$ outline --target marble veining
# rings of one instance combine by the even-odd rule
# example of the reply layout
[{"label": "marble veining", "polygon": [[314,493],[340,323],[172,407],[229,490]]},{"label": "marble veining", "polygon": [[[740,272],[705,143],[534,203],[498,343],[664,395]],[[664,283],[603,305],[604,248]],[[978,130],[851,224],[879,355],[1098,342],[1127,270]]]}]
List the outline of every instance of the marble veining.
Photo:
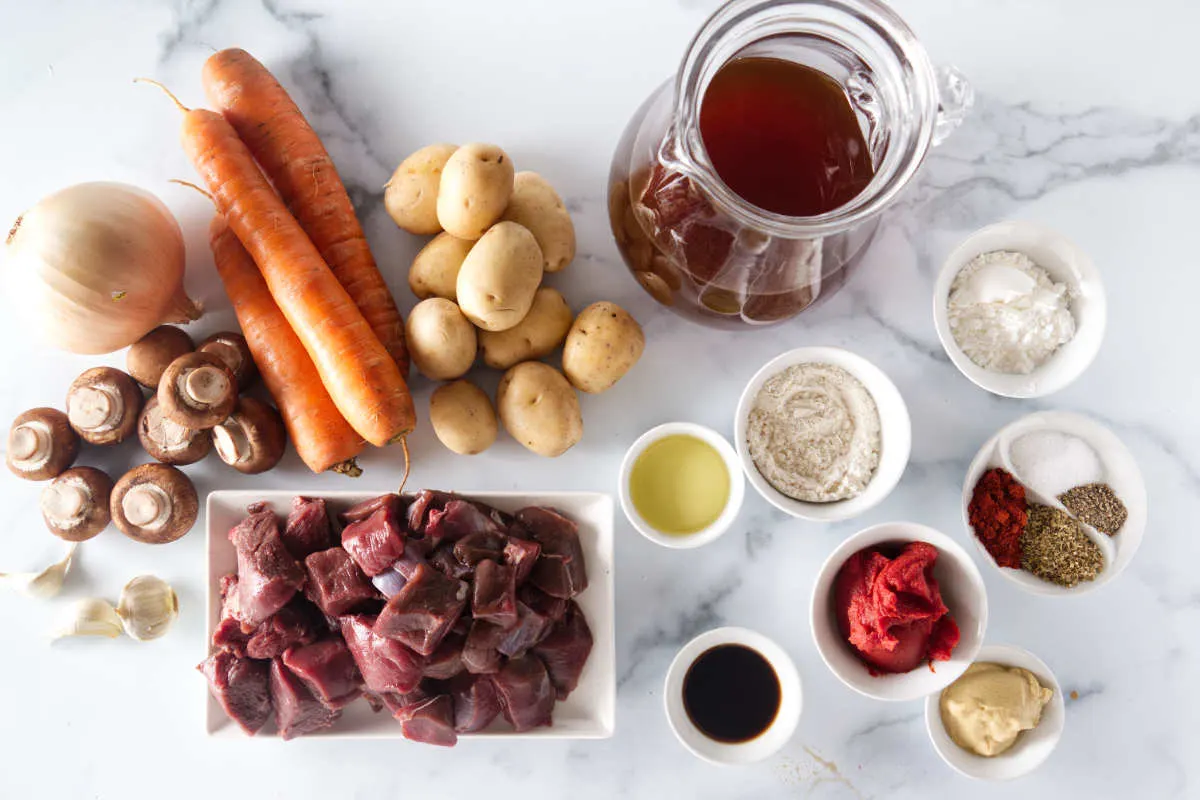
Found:
[{"label": "marble veining", "polygon": [[[0,172],[0,218],[13,218],[37,198],[70,182],[125,179],[156,191],[181,219],[189,247],[189,288],[210,310],[194,331],[201,336],[233,323],[206,252],[207,202],[165,181],[190,175],[169,106],[128,81],[139,74],[163,80],[189,103],[202,103],[199,66],[218,47],[244,46],[275,70],[324,138],[360,212],[374,251],[403,307],[412,307],[404,272],[421,242],[396,230],[382,209],[382,187],[403,155],[431,141],[496,140],[524,168],[543,172],[563,194],[580,236],[577,263],[553,280],[576,308],[601,297],[621,303],[645,325],[649,345],[640,366],[606,395],[583,398],[586,439],[558,461],[535,459],[510,440],[474,460],[452,457],[424,427],[412,439],[416,484],[463,489],[612,490],[623,449],[645,429],[674,418],[698,421],[732,435],[732,413],[745,382],[768,358],[799,344],[845,346],[878,363],[897,382],[913,417],[912,461],[893,496],[860,519],[822,526],[793,521],[748,491],[739,524],[722,540],[696,551],[663,551],[617,520],[618,734],[608,741],[470,744],[445,752],[390,742],[209,742],[202,737],[202,679],[191,669],[203,654],[203,540],[196,534],[166,548],[141,547],[113,533],[82,547],[67,597],[114,596],[134,574],[157,573],[177,586],[183,610],[178,629],[157,644],[73,642],[46,647],[44,635],[61,606],[0,594],[11,650],[0,687],[2,757],[0,797],[151,799],[158,796],[331,797],[825,798],[1090,797],[1188,798],[1197,795],[1197,746],[1200,595],[1191,565],[1200,561],[1200,417],[1196,416],[1199,267],[1195,244],[1195,198],[1200,192],[1200,103],[1184,84],[1163,92],[1157,83],[1193,73],[1191,53],[1177,38],[1200,22],[1192,4],[1163,0],[1139,2],[1150,39],[1133,30],[1116,47],[1110,16],[1072,0],[961,0],[951,5],[897,0],[938,62],[953,57],[977,88],[977,103],[962,128],[930,154],[915,184],[886,218],[866,263],[837,297],[789,324],[740,336],[697,328],[654,304],[627,275],[609,235],[604,187],[612,148],[636,105],[672,72],[688,40],[718,0],[507,0],[408,0],[386,4],[361,0],[113,0],[107,4],[7,4],[0,40],[0,107],[5,111]],[[989,640],[1025,646],[1051,664],[1066,693],[1067,728],[1060,748],[1037,773],[1011,786],[973,784],[943,766],[926,739],[921,703],[892,705],[866,700],[840,685],[819,661],[808,630],[808,598],[817,567],[846,534],[891,518],[922,521],[967,542],[959,508],[962,477],[977,448],[1000,427],[1027,412],[1052,409],[1085,412],[1115,430],[1138,458],[1149,488],[1150,522],[1142,550],[1119,581],[1076,602],[1031,598],[988,570]],[[1067,231],[1093,255],[1106,281],[1111,313],[1105,347],[1084,378],[1053,398],[1017,402],[985,395],[958,374],[938,344],[929,309],[932,283],[945,255],[972,229],[1017,216]],[[704,629],[727,624],[759,628],[794,655],[804,682],[804,715],[797,735],[779,756],[753,768],[719,769],[696,762],[673,740],[662,711],[662,679],[678,647]],[[15,377],[0,394],[0,417],[59,400],[73,375],[99,361],[42,350],[1,314],[0,370]],[[8,514],[0,570],[32,569],[59,556],[58,543],[42,533],[34,485],[0,480],[0,500]],[[343,489],[340,478],[307,475],[293,454],[279,470],[249,482],[209,462],[190,469],[202,494],[216,488]],[[399,471],[395,453],[368,456],[360,485],[386,491]],[[135,446],[87,457],[117,474],[140,460]],[[137,767],[107,745],[136,740]],[[413,385],[419,413],[426,412],[431,385]],[[496,377],[475,375],[490,391]]]}]

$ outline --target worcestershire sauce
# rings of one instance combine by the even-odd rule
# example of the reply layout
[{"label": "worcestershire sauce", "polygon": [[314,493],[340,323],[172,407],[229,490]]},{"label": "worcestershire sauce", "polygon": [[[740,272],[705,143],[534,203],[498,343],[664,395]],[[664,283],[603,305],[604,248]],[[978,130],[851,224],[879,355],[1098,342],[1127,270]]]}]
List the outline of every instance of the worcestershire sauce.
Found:
[{"label": "worcestershire sauce", "polygon": [[773,722],[780,707],[781,687],[777,676],[769,662],[755,650],[741,645],[731,644],[714,647],[701,654],[691,666],[685,676],[683,686],[684,705],[690,720],[705,735],[719,742],[738,743],[753,739],[765,732]]},{"label": "worcestershire sauce", "polygon": [[705,90],[700,113],[700,133],[713,167],[724,183],[744,200],[767,211],[792,217],[809,217],[827,213],[849,202],[867,186],[874,174],[872,156],[855,111],[843,87],[828,75],[805,65],[779,58],[745,57],[731,60],[719,69]]}]

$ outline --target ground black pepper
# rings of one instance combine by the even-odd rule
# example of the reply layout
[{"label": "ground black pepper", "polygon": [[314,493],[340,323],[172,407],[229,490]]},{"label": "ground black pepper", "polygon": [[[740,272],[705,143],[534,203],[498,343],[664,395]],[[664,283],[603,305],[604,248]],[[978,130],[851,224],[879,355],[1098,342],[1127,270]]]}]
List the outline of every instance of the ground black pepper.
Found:
[{"label": "ground black pepper", "polygon": [[1099,531],[1111,536],[1119,532],[1128,517],[1127,508],[1111,488],[1105,483],[1093,483],[1075,487],[1060,495],[1058,500],[1078,519]]}]

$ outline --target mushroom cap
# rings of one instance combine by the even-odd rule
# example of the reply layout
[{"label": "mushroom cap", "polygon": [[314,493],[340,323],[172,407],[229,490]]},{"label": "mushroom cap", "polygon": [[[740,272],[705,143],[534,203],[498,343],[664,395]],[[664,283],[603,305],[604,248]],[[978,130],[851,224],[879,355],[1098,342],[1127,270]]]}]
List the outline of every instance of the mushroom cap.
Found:
[{"label": "mushroom cap", "polygon": [[194,350],[195,346],[190,336],[180,328],[170,325],[160,325],[129,347],[126,357],[127,371],[137,382],[150,389],[156,389],[164,371],[175,359]]},{"label": "mushroom cap", "polygon": [[189,429],[168,419],[162,414],[157,396],[152,396],[146,402],[138,422],[138,436],[143,448],[150,456],[161,462],[181,466],[198,462],[208,455],[212,448],[211,438],[206,431]]},{"label": "mushroom cap", "polygon": [[218,454],[224,462],[245,474],[257,474],[271,469],[278,464],[284,453],[287,439],[285,427],[281,415],[274,407],[254,397],[241,397],[234,411],[227,420],[212,429],[212,438]]},{"label": "mushroom cap", "polygon": [[[163,544],[177,540],[190,531],[198,516],[198,497],[194,486],[186,474],[174,466],[158,463],[148,463],[133,468],[118,480],[111,494],[110,507],[113,522],[127,536],[137,541],[150,544]],[[130,510],[135,511],[135,521],[130,520]]]},{"label": "mushroom cap", "polygon": [[233,331],[222,331],[213,334],[202,341],[196,348],[198,352],[208,352],[221,358],[233,372],[237,380],[239,391],[243,391],[254,383],[259,373],[245,337],[240,333]]},{"label": "mushroom cap", "polygon": [[68,419],[72,427],[83,441],[97,445],[118,444],[134,433],[144,397],[140,388],[130,375],[112,367],[96,367],[87,370],[78,376],[68,389],[66,402]]},{"label": "mushroom cap", "polygon": [[7,441],[6,462],[10,470],[19,477],[29,480],[39,481],[54,478],[70,467],[77,458],[80,447],[79,435],[73,430],[65,413],[57,409],[46,407],[39,407],[24,412],[16,417],[11,425]]},{"label": "mushroom cap", "polygon": [[171,363],[161,378],[157,391],[161,412],[167,418],[191,430],[208,430],[227,418],[237,403],[237,389],[236,376],[220,356],[198,351],[181,356]]},{"label": "mushroom cap", "polygon": [[104,472],[93,467],[81,466],[66,470],[58,476],[43,490],[40,503],[43,519],[49,531],[63,540],[74,542],[86,541],[101,533],[111,521],[110,500],[114,485],[112,479]]}]

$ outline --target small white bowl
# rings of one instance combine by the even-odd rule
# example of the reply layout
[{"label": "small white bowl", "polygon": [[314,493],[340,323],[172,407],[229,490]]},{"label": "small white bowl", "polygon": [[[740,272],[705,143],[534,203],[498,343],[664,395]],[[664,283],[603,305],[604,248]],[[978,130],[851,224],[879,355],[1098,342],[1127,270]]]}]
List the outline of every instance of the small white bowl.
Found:
[{"label": "small white bowl", "polygon": [[[913,700],[938,692],[957,679],[976,658],[983,641],[988,615],[986,590],[980,572],[964,548],[947,535],[924,525],[907,522],[894,522],[873,526],[853,534],[839,545],[822,565],[814,585],[811,606],[811,628],[818,651],[827,666],[845,685],[865,696],[880,700],[897,701]],[[944,601],[960,630],[961,637],[949,660],[935,662],[932,669],[927,665],[919,666],[908,673],[873,675],[839,630],[833,602],[834,585],[837,574],[849,557],[863,549],[886,543],[903,544],[916,541],[928,542],[938,549],[940,555],[933,569]]]},{"label": "small white bowl", "polygon": [[[1096,357],[1103,340],[1107,316],[1106,295],[1099,272],[1088,255],[1063,235],[1038,224],[1021,221],[1007,221],[988,226],[972,234],[946,258],[934,287],[933,300],[935,328],[945,351],[959,371],[980,388],[998,395],[1016,398],[1042,397],[1063,389],[1081,375]],[[953,280],[966,264],[982,253],[1003,250],[1023,253],[1045,270],[1055,282],[1066,283],[1072,287],[1071,311],[1076,323],[1076,334],[1043,364],[1028,375],[1001,373],[987,370],[974,363],[962,350],[954,339],[948,320],[948,300]]]},{"label": "small white bowl", "polygon": [[[799,673],[787,652],[766,636],[745,628],[723,627],[706,632],[693,639],[679,651],[668,670],[664,687],[664,705],[671,729],[682,744],[694,755],[708,762],[720,765],[742,765],[764,760],[779,751],[795,733],[802,712],[802,687]],[[688,670],[701,654],[715,647],[730,644],[739,644],[756,651],[768,661],[778,678],[781,692],[779,709],[773,722],[762,734],[746,742],[726,743],[713,740],[700,731],[689,718],[683,700],[683,685]]]},{"label": "small white bowl", "polygon": [[[755,490],[774,506],[794,517],[819,522],[831,522],[852,518],[879,504],[898,484],[908,463],[911,447],[911,422],[906,405],[898,389],[883,371],[862,357],[844,349],[831,347],[803,347],[786,352],[768,362],[752,378],[741,395],[735,418],[735,435],[737,451],[744,473]],[[804,363],[827,363],[843,368],[861,382],[875,401],[881,424],[881,461],[864,491],[853,498],[825,503],[805,502],[789,497],[773,487],[759,471],[751,456],[747,442],[748,418],[759,392],[766,381],[789,367]]]},{"label": "small white bowl", "polygon": [[1061,738],[1065,722],[1065,705],[1061,687],[1050,668],[1040,659],[1024,649],[1010,645],[989,645],[982,648],[975,660],[1022,668],[1032,672],[1043,686],[1052,689],[1053,695],[1043,711],[1040,722],[1034,729],[1023,732],[1010,750],[991,758],[982,757],[961,748],[950,738],[943,724],[940,711],[940,692],[926,698],[925,716],[926,726],[932,745],[944,762],[959,773],[971,778],[996,781],[1011,780],[1028,774],[1042,764],[1051,754]]},{"label": "small white bowl", "polygon": [[[717,432],[705,426],[686,422],[673,422],[660,425],[641,435],[626,452],[619,472],[619,498],[624,513],[635,529],[651,542],[673,549],[690,549],[712,542],[729,530],[737,516],[744,501],[745,487],[737,454],[727,440]],[[708,527],[691,534],[666,534],[658,530],[645,520],[632,502],[629,485],[632,469],[638,458],[651,444],[671,435],[690,435],[700,439],[713,447],[722,458],[729,476],[730,484],[728,501],[720,516]]]},{"label": "small white bowl", "polygon": [[[1026,415],[1004,427],[986,442],[976,455],[967,471],[962,492],[962,518],[968,536],[974,543],[985,562],[1006,578],[1032,594],[1053,597],[1076,596],[1086,594],[1116,579],[1132,560],[1144,537],[1148,512],[1147,492],[1141,471],[1134,457],[1118,437],[1107,428],[1088,417],[1071,412],[1047,411]],[[975,534],[969,522],[969,505],[977,482],[987,469],[998,466],[1013,472],[1012,464],[1001,455],[1001,443],[1014,441],[1024,434],[1041,430],[1054,431],[1078,437],[1094,448],[1107,473],[1104,479],[1126,506],[1128,517],[1120,531],[1112,537],[1084,526],[1085,532],[1101,548],[1106,566],[1095,579],[1067,588],[1044,580],[1022,569],[1000,567]],[[1027,499],[1062,509],[1056,498],[1045,496],[1014,472],[1014,477],[1026,487]]]}]

